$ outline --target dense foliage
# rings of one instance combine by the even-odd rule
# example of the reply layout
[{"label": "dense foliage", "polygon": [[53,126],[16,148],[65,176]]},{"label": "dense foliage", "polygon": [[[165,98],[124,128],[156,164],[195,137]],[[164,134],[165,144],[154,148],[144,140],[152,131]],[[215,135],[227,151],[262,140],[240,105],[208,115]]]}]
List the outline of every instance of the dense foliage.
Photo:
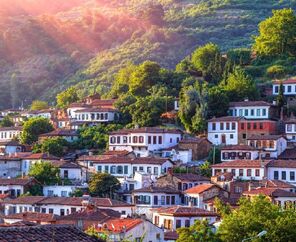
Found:
[{"label": "dense foliage", "polygon": [[54,156],[61,157],[64,155],[65,151],[70,144],[64,139],[60,137],[56,138],[50,138],[46,139],[40,144],[35,144],[33,148],[33,152],[36,153],[46,153],[50,154]]},{"label": "dense foliage", "polygon": [[43,162],[38,162],[32,165],[31,166],[29,172],[29,176],[33,177],[43,185],[52,185],[57,184],[60,180],[60,169],[54,166],[49,162],[47,162],[41,161]]},{"label": "dense foliage", "polygon": [[107,173],[97,173],[92,175],[90,180],[89,183],[89,191],[92,196],[106,197],[110,197],[112,198],[114,192],[120,188],[120,183],[117,178]]}]

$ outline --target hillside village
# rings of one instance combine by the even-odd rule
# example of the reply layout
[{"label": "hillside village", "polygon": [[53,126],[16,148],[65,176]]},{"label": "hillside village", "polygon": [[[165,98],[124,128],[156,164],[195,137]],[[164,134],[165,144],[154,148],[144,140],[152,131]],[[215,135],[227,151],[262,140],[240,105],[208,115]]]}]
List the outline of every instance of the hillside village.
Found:
[{"label": "hillside village", "polygon": [[[0,111],[0,228],[6,236],[19,236],[27,228],[37,235],[37,230],[42,229],[45,236],[50,236],[50,228],[73,233],[73,241],[95,241],[143,241],[147,242],[184,241],[190,235],[191,241],[243,241],[281,235],[277,232],[272,234],[273,227],[260,228],[267,221],[259,221],[256,228],[250,232],[233,235],[230,228],[243,227],[239,222],[243,220],[240,214],[249,212],[255,217],[266,209],[266,214],[284,219],[285,212],[290,213],[289,222],[294,225],[296,197],[296,111],[296,79],[278,66],[271,71],[272,75],[267,83],[255,83],[247,74],[242,63],[247,51],[249,61],[259,60],[260,51],[266,51],[266,46],[255,45],[256,51],[239,50],[234,55],[241,63],[232,63],[230,54],[222,54],[216,45],[210,43],[198,48],[178,65],[179,73],[173,73],[158,67],[156,63],[147,61],[139,65],[131,65],[119,71],[108,95],[103,96],[98,93],[82,98],[78,97],[75,88],[71,87],[57,96],[57,106],[49,106],[45,101],[35,100],[29,108],[7,109]],[[292,18],[296,30],[296,17],[290,8],[273,12],[273,17]],[[296,43],[286,45],[286,53],[278,47],[280,58],[295,50]],[[288,231],[288,240],[269,237],[267,241],[293,241],[296,237]],[[218,238],[220,229],[230,232]],[[230,217],[238,220],[232,224]],[[196,233],[189,230],[196,228]],[[258,38],[263,36],[262,30]]]}]

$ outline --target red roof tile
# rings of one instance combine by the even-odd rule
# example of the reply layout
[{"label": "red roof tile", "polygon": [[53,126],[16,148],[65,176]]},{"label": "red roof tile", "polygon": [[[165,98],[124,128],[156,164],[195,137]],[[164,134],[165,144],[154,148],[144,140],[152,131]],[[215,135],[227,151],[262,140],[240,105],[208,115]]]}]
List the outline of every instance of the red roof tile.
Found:
[{"label": "red roof tile", "polygon": [[229,107],[244,107],[261,106],[272,106],[273,104],[263,101],[243,101],[241,102],[231,102],[229,103]]},{"label": "red roof tile", "polygon": [[127,232],[140,224],[144,222],[140,219],[128,218],[124,218],[126,219],[111,219],[105,222],[104,224],[105,228],[101,227],[96,230],[101,231],[105,229],[109,229],[108,230],[113,232],[114,233],[119,233],[125,231]]},{"label": "red roof tile", "polygon": [[213,184],[200,184],[202,185],[198,185],[188,189],[183,192],[186,193],[194,193],[199,194],[204,192],[214,187],[218,187],[217,185]]},{"label": "red roof tile", "polygon": [[180,191],[174,188],[167,186],[147,186],[149,187],[145,187],[138,189],[133,190],[132,193],[158,193],[175,194],[179,194],[180,192]]},{"label": "red roof tile", "polygon": [[155,127],[141,127],[143,128],[131,129],[124,129],[116,131],[114,131],[110,133],[112,135],[117,134],[121,134],[138,133],[171,133],[180,134],[184,133],[180,130],[176,129],[166,129]]},{"label": "red roof tile", "polygon": [[268,163],[268,161],[264,161],[264,162],[260,160],[235,160],[231,161],[227,161],[222,163],[212,165],[211,167],[214,168],[228,168],[226,167],[233,168],[245,168],[243,167],[250,168],[260,168]]},{"label": "red roof tile", "polygon": [[274,160],[270,161],[267,165],[267,167],[277,167],[282,168],[280,167],[285,168],[296,168],[296,160]]},{"label": "red roof tile", "polygon": [[216,122],[227,121],[231,121],[235,122],[245,119],[242,117],[237,117],[229,116],[225,116],[223,117],[213,118],[207,121],[210,122]]},{"label": "red roof tile", "polygon": [[277,140],[281,138],[286,138],[281,135],[253,135],[248,138],[246,139],[251,140]]},{"label": "red roof tile", "polygon": [[48,137],[65,136],[78,136],[77,130],[65,129],[57,129],[51,132],[39,135],[39,137]]},{"label": "red roof tile", "polygon": [[241,150],[245,150],[249,151],[256,150],[256,149],[257,148],[246,145],[226,145],[228,146],[224,146],[220,149],[223,150],[235,150],[239,151]]},{"label": "red roof tile", "polygon": [[280,84],[282,82],[284,84],[295,84],[296,83],[296,79],[290,78],[292,79],[281,80],[277,80],[273,81],[273,84]]},{"label": "red roof tile", "polygon": [[296,197],[296,193],[287,191],[282,189],[276,188],[270,188],[262,187],[264,188],[259,188],[244,192],[243,195],[263,195],[271,197]]},{"label": "red roof tile", "polygon": [[24,221],[30,221],[32,222],[37,221],[46,222],[55,221],[57,217],[56,215],[52,214],[43,213],[33,212],[24,212],[22,213],[11,214],[9,215],[3,216],[4,219],[20,219]]},{"label": "red roof tile", "polygon": [[194,207],[176,206],[171,206],[173,207],[163,207],[155,209],[152,210],[160,214],[165,215],[177,217],[202,217],[215,216],[219,216],[214,212]]},{"label": "red roof tile", "polygon": [[32,178],[1,178],[0,181],[0,186],[17,185],[25,186],[26,185],[31,183],[34,179]]},{"label": "red roof tile", "polygon": [[46,153],[37,153],[33,154],[33,152],[31,155],[24,157],[28,160],[61,160],[57,157]]}]

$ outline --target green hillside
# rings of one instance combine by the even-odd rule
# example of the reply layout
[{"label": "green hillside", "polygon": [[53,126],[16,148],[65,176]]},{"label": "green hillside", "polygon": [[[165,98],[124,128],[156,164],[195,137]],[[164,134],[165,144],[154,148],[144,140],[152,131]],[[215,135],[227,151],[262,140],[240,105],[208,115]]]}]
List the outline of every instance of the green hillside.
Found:
[{"label": "green hillside", "polygon": [[174,69],[176,64],[200,45],[210,42],[218,44],[223,51],[233,48],[242,47],[250,47],[252,42],[252,36],[257,33],[258,23],[262,20],[271,15],[273,9],[288,7],[296,8],[296,0],[159,0],[120,0],[114,1],[96,0],[77,1],[71,6],[65,6],[61,9],[48,11],[45,16],[39,15],[41,10],[33,12],[36,16],[22,15],[6,16],[4,13],[0,14],[0,54],[1,58],[0,83],[0,108],[4,108],[19,105],[23,102],[28,105],[32,100],[42,98],[53,102],[57,93],[72,85],[78,85],[81,95],[85,95],[95,92],[105,93],[112,83],[114,73],[129,62],[140,63],[146,60],[156,61],[163,67]]}]

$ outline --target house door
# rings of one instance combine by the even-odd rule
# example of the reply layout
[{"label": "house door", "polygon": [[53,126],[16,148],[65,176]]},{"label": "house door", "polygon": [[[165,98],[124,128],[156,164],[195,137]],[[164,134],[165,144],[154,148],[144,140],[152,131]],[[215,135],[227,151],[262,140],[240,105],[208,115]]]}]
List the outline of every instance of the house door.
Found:
[{"label": "house door", "polygon": [[221,136],[221,142],[222,144],[226,144],[226,137],[223,133]]}]

